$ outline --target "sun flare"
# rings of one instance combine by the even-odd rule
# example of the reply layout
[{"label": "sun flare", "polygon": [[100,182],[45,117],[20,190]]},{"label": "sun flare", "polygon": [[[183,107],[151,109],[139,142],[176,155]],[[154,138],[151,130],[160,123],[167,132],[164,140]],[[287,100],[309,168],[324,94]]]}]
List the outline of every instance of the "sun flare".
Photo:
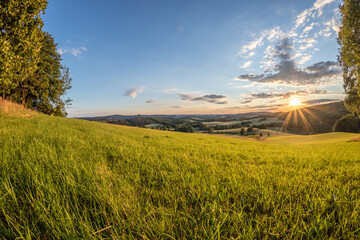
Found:
[{"label": "sun flare", "polygon": [[301,102],[297,99],[291,99],[290,102],[289,106],[291,106],[295,107],[301,105]]}]

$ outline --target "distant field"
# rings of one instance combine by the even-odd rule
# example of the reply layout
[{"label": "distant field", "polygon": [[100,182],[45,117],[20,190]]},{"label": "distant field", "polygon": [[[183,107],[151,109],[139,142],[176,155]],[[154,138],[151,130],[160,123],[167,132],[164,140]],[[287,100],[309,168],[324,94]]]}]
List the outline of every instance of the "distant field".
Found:
[{"label": "distant field", "polygon": [[264,143],[211,135],[168,132],[45,116],[41,114],[23,117],[0,114],[0,238],[7,239],[165,239],[357,239],[360,233],[360,142],[347,142],[356,137],[360,134],[335,133],[312,136],[291,136],[273,137]]}]

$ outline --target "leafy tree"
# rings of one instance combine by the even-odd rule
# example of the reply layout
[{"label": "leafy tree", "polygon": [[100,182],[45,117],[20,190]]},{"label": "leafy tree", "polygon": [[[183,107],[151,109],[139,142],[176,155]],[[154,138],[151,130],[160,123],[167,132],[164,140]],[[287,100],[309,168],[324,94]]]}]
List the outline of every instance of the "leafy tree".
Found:
[{"label": "leafy tree", "polygon": [[[1,34],[0,41],[0,79],[0,89],[2,97],[6,98],[11,95],[16,87],[21,91],[25,87],[27,79],[36,71],[39,58],[39,54],[41,46],[41,40],[38,33],[43,25],[40,14],[44,12],[47,4],[47,0],[2,0],[0,3],[0,30]],[[24,104],[25,100],[20,93],[20,102]]]},{"label": "leafy tree", "polygon": [[55,44],[53,37],[48,33],[44,31],[44,35],[41,54],[41,60],[38,67],[38,70],[33,78],[35,84],[34,85],[38,87],[36,90],[36,95],[33,95],[31,102],[31,107],[48,114],[52,114],[60,116],[66,115],[65,109],[65,105],[69,103],[69,99],[64,101],[61,97],[64,95],[67,90],[71,88],[71,79],[69,75],[69,69],[61,65],[61,57],[59,53],[57,53],[56,48],[57,44]]},{"label": "leafy tree", "polygon": [[64,100],[61,98],[67,90],[71,88],[71,79],[69,75],[69,70],[61,65],[61,57],[56,50],[57,45],[50,34],[42,30],[43,23],[39,15],[44,12],[47,5],[47,0],[1,0],[0,6],[0,93],[3,98],[8,98],[25,106],[47,114],[62,116],[66,116],[65,106],[70,100]]},{"label": "leafy tree", "polygon": [[195,133],[195,128],[194,130],[193,126],[189,126],[188,128],[188,132],[191,133]]},{"label": "leafy tree", "polygon": [[360,132],[360,119],[356,117],[352,114],[349,114],[345,116],[336,121],[333,131],[336,132],[351,132],[356,133]]},{"label": "leafy tree", "polygon": [[247,132],[250,133],[254,130],[252,129],[254,128],[250,127],[248,129],[247,127]]},{"label": "leafy tree", "polygon": [[208,133],[211,134],[213,134],[213,128],[211,127],[208,128]]},{"label": "leafy tree", "polygon": [[360,0],[344,0],[343,4],[340,7],[340,11],[342,18],[342,24],[340,28],[338,40],[340,47],[340,54],[338,58],[339,61],[343,70],[344,89],[346,94],[345,101],[345,105],[349,111],[350,111],[356,116],[360,117],[360,47]]},{"label": "leafy tree", "polygon": [[243,126],[240,131],[240,135],[244,135],[245,133],[245,128]]}]

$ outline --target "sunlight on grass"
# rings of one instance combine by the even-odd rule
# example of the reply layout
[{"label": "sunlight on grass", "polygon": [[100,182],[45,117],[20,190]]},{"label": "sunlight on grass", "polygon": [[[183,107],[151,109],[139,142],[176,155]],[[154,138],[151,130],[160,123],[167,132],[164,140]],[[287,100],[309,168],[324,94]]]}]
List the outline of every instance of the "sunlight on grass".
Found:
[{"label": "sunlight on grass", "polygon": [[[358,142],[345,142],[349,139],[360,135],[339,133],[301,137],[274,137],[274,142],[257,142],[198,134],[177,133],[97,123],[39,115],[29,118],[16,118],[3,115],[0,119],[0,137],[2,141],[0,147],[0,222],[1,236],[6,239],[24,238],[47,239],[207,239],[265,239],[271,236],[284,239],[314,238],[353,239],[358,235],[359,224],[360,188],[359,180],[360,146]],[[290,142],[302,142],[307,144],[286,144]]]}]

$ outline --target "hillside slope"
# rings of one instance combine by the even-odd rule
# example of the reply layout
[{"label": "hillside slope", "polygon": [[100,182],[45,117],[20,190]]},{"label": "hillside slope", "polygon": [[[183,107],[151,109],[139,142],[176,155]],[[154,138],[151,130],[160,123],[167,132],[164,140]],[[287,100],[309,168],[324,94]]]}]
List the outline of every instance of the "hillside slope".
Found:
[{"label": "hillside slope", "polygon": [[239,238],[243,239],[284,238],[354,238],[359,235],[360,221],[360,142],[346,142],[347,137],[326,144],[288,145],[272,143],[260,143],[228,138],[196,134],[176,133],[112,125],[79,120],[45,116],[40,114],[22,117],[2,114],[0,118],[0,238],[68,239],[72,238],[101,239],[117,238],[122,239],[221,239]]}]

